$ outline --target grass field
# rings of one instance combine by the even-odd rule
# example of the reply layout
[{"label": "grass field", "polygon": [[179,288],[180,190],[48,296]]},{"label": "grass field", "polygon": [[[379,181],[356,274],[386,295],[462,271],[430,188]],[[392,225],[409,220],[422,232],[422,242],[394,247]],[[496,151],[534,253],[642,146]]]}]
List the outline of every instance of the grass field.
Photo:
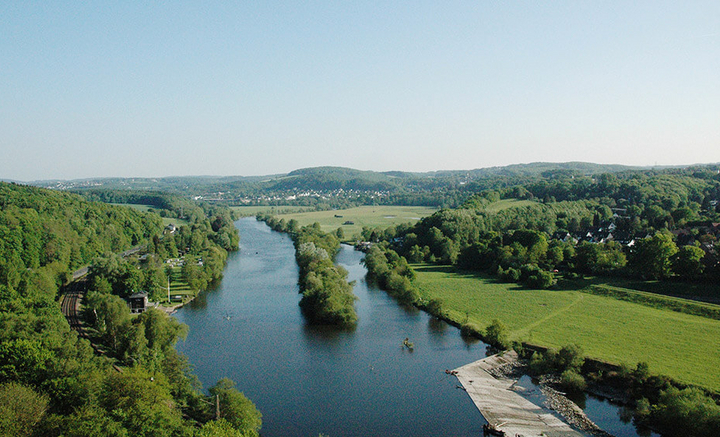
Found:
[{"label": "grass field", "polygon": [[457,272],[451,267],[416,265],[416,284],[424,298],[441,299],[443,308],[453,320],[462,323],[466,321],[484,329],[493,319],[498,319],[508,326],[511,338],[545,346],[559,347],[572,343],[580,345],[588,356],[619,364],[623,362],[632,366],[639,361],[648,362],[651,372],[669,376],[679,381],[696,385],[720,392],[720,352],[718,347],[720,336],[720,321],[650,307],[606,297],[593,295],[575,290],[526,290],[515,284],[500,283],[493,279]]},{"label": "grass field", "polygon": [[488,212],[495,213],[505,209],[517,207],[521,207],[535,205],[538,203],[530,200],[508,199],[504,199],[499,201],[491,203],[484,209]]},{"label": "grass field", "polygon": [[[363,206],[344,210],[320,211],[278,215],[286,220],[295,219],[303,226],[318,222],[324,232],[333,232],[341,226],[348,241],[360,235],[363,225],[372,228],[378,227],[384,229],[402,223],[415,222],[422,218],[430,215],[437,211],[437,208],[431,207],[396,206]],[[352,221],[353,225],[343,225],[348,221]]]}]

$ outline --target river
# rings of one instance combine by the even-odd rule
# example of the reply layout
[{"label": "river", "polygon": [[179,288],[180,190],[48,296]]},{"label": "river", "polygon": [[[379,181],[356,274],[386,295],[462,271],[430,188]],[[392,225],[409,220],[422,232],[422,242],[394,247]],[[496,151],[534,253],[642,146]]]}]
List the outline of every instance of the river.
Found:
[{"label": "river", "polygon": [[[264,223],[248,218],[237,221],[241,236],[240,251],[230,255],[222,282],[176,313],[177,320],[190,326],[188,338],[177,345],[178,350],[187,356],[204,388],[212,386],[218,379],[229,376],[263,413],[262,436],[316,436],[321,433],[331,436],[479,436],[485,422],[465,392],[457,388],[458,381],[444,372],[485,357],[485,344],[463,339],[458,330],[415,309],[400,306],[384,292],[365,281],[365,268],[360,264],[363,254],[344,245],[336,261],[348,270],[357,298],[358,325],[352,332],[306,325],[298,306],[298,274],[292,242],[287,235],[271,231]],[[401,343],[406,336],[414,345],[414,351],[403,350]],[[618,436],[637,436],[634,432],[624,431]],[[610,417],[608,423],[616,424],[619,419]]]}]

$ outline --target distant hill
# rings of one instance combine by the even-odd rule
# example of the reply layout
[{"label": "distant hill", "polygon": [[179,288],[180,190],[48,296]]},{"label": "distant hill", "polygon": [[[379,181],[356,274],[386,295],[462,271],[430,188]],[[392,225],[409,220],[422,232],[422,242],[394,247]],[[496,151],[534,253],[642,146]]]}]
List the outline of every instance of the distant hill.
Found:
[{"label": "distant hill", "polygon": [[126,189],[172,191],[182,188],[205,187],[225,187],[232,188],[252,184],[266,184],[272,187],[305,187],[309,188],[350,186],[356,184],[379,188],[391,188],[401,181],[429,179],[454,179],[471,177],[537,175],[550,171],[564,170],[586,175],[601,173],[611,173],[642,169],[637,167],[576,162],[555,163],[539,162],[526,164],[516,164],[500,167],[492,167],[468,170],[447,170],[431,172],[414,172],[392,171],[382,172],[366,171],[342,167],[314,167],[295,170],[286,174],[255,176],[179,176],[155,178],[90,178],[71,180],[43,180],[28,182],[32,185],[49,188],[64,189],[103,188],[114,189],[119,188]]},{"label": "distant hill", "polygon": [[649,168],[576,162],[553,163],[549,162],[530,163],[466,170],[446,170],[430,172],[411,172],[395,171],[377,172],[330,166],[299,169],[285,174],[246,177],[242,176],[198,176],[151,178],[104,178],[63,181],[41,181],[31,183],[38,186],[60,190],[68,190],[82,193],[91,190],[123,190],[164,192],[215,202],[223,202],[235,205],[276,205],[291,204],[324,207],[345,207],[354,204],[384,203],[403,205],[421,205],[445,207],[456,206],[473,193],[489,189],[500,189],[534,182],[539,179],[549,180],[607,173],[625,173],[655,171],[675,171],[671,168],[655,169]]}]

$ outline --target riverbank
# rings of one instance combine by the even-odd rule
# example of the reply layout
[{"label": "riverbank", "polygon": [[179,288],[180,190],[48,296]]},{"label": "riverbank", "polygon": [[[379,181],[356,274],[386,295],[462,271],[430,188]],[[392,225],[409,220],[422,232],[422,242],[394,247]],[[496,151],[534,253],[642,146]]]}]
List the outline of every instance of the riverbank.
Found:
[{"label": "riverbank", "polygon": [[[458,381],[441,370],[455,368],[485,355],[483,343],[464,340],[456,330],[420,311],[402,306],[365,279],[366,270],[360,262],[363,254],[343,245],[336,258],[337,264],[348,270],[348,281],[354,281],[355,306],[360,320],[354,330],[308,325],[299,307],[298,270],[292,242],[288,235],[270,231],[264,223],[249,218],[237,222],[242,235],[241,252],[229,258],[223,280],[213,292],[205,293],[194,302],[177,311],[174,318],[190,327],[187,339],[177,344],[176,349],[187,356],[203,386],[211,386],[218,377],[225,376],[240,382],[238,386],[257,406],[264,416],[262,433],[265,437],[326,435],[356,437],[372,435],[398,437],[411,435],[419,437],[444,436],[470,437],[482,435],[483,418],[465,393],[456,388]],[[399,346],[405,337],[414,344],[413,353]]]},{"label": "riverbank", "polygon": [[[492,428],[505,432],[506,435],[579,437],[589,435],[607,437],[612,436],[603,431],[587,417],[579,407],[561,393],[551,387],[552,380],[546,379],[541,382],[540,388],[546,400],[542,406],[534,404],[518,393],[517,385],[524,366],[518,359],[516,352],[509,351],[504,353],[491,356],[461,367],[451,372],[456,376],[483,416]],[[563,416],[564,422],[557,415]]]},{"label": "riverbank", "polygon": [[459,271],[451,267],[426,264],[412,266],[416,275],[414,283],[425,302],[436,301],[441,303],[439,310],[433,313],[482,333],[495,318],[507,327],[508,340],[556,348],[572,343],[581,347],[586,357],[612,364],[627,363],[631,368],[640,362],[648,363],[651,375],[664,375],[684,385],[694,385],[715,392],[720,391],[720,374],[716,370],[720,365],[720,356],[716,352],[717,339],[720,334],[720,321],[708,318],[643,305],[575,290],[532,290],[501,282],[493,278]]}]

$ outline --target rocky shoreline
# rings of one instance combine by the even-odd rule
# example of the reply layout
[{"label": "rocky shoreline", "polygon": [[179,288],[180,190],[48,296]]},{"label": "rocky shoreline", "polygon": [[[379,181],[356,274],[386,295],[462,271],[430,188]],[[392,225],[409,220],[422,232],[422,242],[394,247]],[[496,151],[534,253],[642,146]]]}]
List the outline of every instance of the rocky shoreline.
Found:
[{"label": "rocky shoreline", "polygon": [[559,377],[556,375],[542,375],[539,380],[540,389],[546,399],[543,405],[555,411],[559,414],[571,425],[594,436],[603,437],[614,437],[613,435],[602,430],[591,420],[587,416],[581,408],[571,400],[563,393],[554,388],[559,382]]},{"label": "rocky shoreline", "polygon": [[[574,427],[593,436],[602,437],[614,437],[613,435],[602,430],[591,420],[587,416],[581,408],[571,400],[562,392],[556,389],[560,378],[556,375],[544,375],[539,378],[539,388],[545,398],[543,406],[556,412],[569,424]],[[517,380],[521,377],[526,374],[527,364],[519,360],[512,360],[509,363],[487,370],[494,378],[503,378]]]}]

